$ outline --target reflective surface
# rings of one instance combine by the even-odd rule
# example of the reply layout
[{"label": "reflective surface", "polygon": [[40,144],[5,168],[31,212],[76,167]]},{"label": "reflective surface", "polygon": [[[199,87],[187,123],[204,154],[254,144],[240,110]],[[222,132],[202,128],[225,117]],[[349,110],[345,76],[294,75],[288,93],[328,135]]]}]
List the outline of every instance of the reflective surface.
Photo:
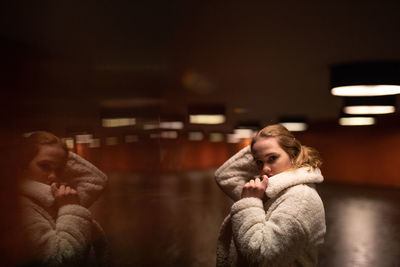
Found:
[{"label": "reflective surface", "polygon": [[[102,199],[96,203],[92,210],[106,232],[109,239],[113,266],[215,266],[215,255],[216,241],[222,219],[228,214],[232,202],[221,191],[213,180],[213,170],[173,173],[155,173],[147,172],[126,174],[109,174],[110,180],[109,186]],[[398,207],[400,196],[400,190],[342,185],[322,184],[318,188],[325,205],[328,231],[325,244],[321,249],[319,266],[398,266],[400,255],[400,213]]]}]

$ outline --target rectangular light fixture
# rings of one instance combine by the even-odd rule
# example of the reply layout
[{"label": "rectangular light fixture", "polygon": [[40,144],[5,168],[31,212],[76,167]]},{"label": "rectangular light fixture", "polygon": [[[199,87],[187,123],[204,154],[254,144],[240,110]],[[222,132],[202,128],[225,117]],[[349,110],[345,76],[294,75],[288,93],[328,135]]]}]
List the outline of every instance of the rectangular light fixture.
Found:
[{"label": "rectangular light fixture", "polygon": [[162,131],[161,134],[161,138],[168,139],[174,139],[178,138],[178,132],[174,131]]},{"label": "rectangular light fixture", "polygon": [[280,124],[286,128],[290,131],[295,132],[303,131],[307,130],[308,126],[306,123],[302,122],[281,122]]},{"label": "rectangular light fixture", "polygon": [[136,124],[136,119],[134,118],[104,118],[106,119],[102,119],[102,126],[105,127],[120,127],[131,126]]},{"label": "rectangular light fixture", "polygon": [[159,125],[161,129],[170,129],[179,130],[184,128],[184,123],[181,121],[163,121],[165,122],[160,122],[160,125]]},{"label": "rectangular light fixture", "polygon": [[191,141],[200,141],[204,139],[204,134],[201,132],[189,132],[188,139]]},{"label": "rectangular light fixture", "polygon": [[224,139],[224,135],[221,133],[210,133],[209,138],[210,141],[213,142],[222,142]]},{"label": "rectangular light fixture", "polygon": [[194,115],[190,115],[190,123],[195,124],[221,124],[225,122],[226,120],[226,119],[225,115],[219,114],[198,114]]},{"label": "rectangular light fixture", "polygon": [[252,138],[255,132],[255,131],[251,129],[239,128],[238,129],[234,129],[234,134],[238,139],[245,138]]},{"label": "rectangular light fixture", "polygon": [[360,114],[385,114],[394,113],[395,111],[395,107],[393,106],[385,105],[387,106],[381,105],[383,106],[379,105],[374,106],[370,105],[372,106],[347,106],[343,108],[343,112],[347,114],[351,114],[355,115]]},{"label": "rectangular light fixture", "polygon": [[375,124],[375,118],[373,117],[343,117],[339,119],[339,124],[343,126],[358,126],[371,125]]}]

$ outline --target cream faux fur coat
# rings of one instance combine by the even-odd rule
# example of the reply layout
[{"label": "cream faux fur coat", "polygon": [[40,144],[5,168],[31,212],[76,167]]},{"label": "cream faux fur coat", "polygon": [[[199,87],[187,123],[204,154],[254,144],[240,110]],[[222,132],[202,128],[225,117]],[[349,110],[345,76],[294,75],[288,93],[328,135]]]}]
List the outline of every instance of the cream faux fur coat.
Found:
[{"label": "cream faux fur coat", "polygon": [[69,152],[64,174],[65,179],[71,186],[77,190],[81,205],[63,205],[58,210],[49,185],[31,180],[22,181],[20,188],[21,196],[21,218],[22,230],[26,243],[24,264],[36,266],[71,266],[108,265],[108,252],[103,231],[98,223],[94,221],[88,208],[99,196],[107,184],[107,176],[90,163],[74,153]]},{"label": "cream faux fur coat", "polygon": [[258,171],[249,147],[246,147],[237,153],[220,167],[215,173],[216,181],[223,191],[236,202],[231,206],[231,212],[224,220],[221,227],[217,247],[217,266],[317,266],[318,246],[323,243],[326,230],[324,208],[322,202],[313,184],[323,182],[323,177],[319,169],[302,168],[281,173],[269,178],[269,183],[265,193],[269,199],[265,202],[257,198],[248,198],[240,199],[242,188],[246,182],[258,176]]}]

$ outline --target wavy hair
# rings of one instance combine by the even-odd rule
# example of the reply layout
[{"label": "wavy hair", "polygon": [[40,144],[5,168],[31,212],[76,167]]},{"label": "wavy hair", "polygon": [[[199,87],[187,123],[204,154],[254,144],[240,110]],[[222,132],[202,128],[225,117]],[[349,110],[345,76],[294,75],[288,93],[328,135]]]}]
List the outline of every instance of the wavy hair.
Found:
[{"label": "wavy hair", "polygon": [[318,152],[318,151],[313,148],[306,146],[302,145],[299,140],[294,137],[292,133],[283,126],[279,124],[276,124],[267,126],[258,132],[253,138],[251,144],[251,148],[252,152],[254,143],[261,138],[273,137],[277,139],[278,143],[283,150],[288,154],[292,161],[292,168],[295,169],[308,166],[314,168],[318,168],[322,165],[322,161]]}]

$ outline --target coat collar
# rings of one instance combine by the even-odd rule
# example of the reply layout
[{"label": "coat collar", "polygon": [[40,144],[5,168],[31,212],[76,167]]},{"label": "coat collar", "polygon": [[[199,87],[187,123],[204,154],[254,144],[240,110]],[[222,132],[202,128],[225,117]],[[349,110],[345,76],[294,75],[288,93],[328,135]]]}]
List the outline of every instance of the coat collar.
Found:
[{"label": "coat collar", "polygon": [[315,169],[308,167],[304,167],[297,169],[288,171],[280,173],[269,178],[269,182],[266,191],[266,195],[270,198],[272,198],[279,194],[282,191],[290,187],[300,184],[315,183],[319,183],[323,182],[323,177],[321,173],[320,169],[316,168]]},{"label": "coat collar", "polygon": [[43,206],[48,208],[52,206],[54,203],[54,197],[52,193],[51,194],[51,189],[49,185],[35,181],[31,180],[25,180],[21,182],[20,187],[20,191],[22,195],[32,199],[38,202]]}]

